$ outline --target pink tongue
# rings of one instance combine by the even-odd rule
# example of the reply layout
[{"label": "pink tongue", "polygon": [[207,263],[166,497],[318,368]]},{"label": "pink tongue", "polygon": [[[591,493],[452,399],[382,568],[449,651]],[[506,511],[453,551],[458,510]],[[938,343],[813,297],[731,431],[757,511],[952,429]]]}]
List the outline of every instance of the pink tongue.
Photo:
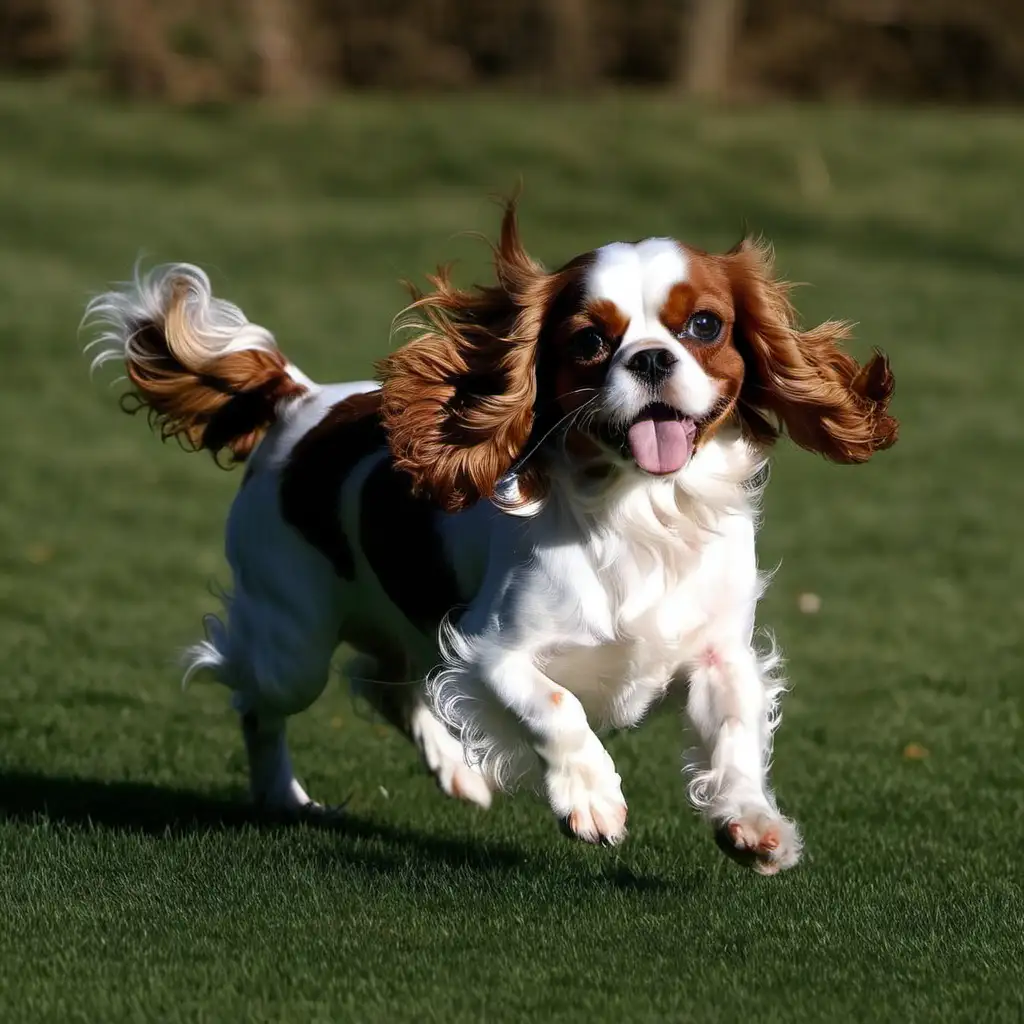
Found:
[{"label": "pink tongue", "polygon": [[692,422],[685,422],[675,419],[656,418],[652,416],[640,419],[629,428],[627,436],[630,450],[637,464],[646,472],[661,475],[677,472],[684,467],[690,458],[694,430]]}]

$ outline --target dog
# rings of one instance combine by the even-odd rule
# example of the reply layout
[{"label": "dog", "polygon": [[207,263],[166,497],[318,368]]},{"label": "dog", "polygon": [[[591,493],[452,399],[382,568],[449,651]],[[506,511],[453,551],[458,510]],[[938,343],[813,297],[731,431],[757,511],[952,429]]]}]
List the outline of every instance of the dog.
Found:
[{"label": "dog", "polygon": [[862,366],[841,349],[850,325],[833,320],[801,330],[767,245],[749,238],[719,256],[665,237],[605,245],[548,272],[522,246],[514,203],[508,203],[493,253],[494,283],[461,289],[442,268],[406,310],[401,326],[414,335],[379,363],[375,381],[319,385],[285,358],[270,332],[212,293],[206,273],[186,263],[159,267],[91,301],[86,320],[97,327],[93,364],[124,363],[133,407],[147,409],[160,434],[247,468],[227,521],[226,549],[234,580],[223,618],[207,616],[205,638],[186,652],[187,679],[208,672],[232,691],[247,751],[252,793],[257,804],[286,814],[318,811],[292,771],[284,724],[321,694],[340,642],[359,652],[349,675],[373,708],[412,739],[443,792],[487,808],[495,791],[532,779],[569,835],[591,843],[616,844],[625,837],[627,808],[615,764],[598,736],[601,729],[635,727],[658,701],[678,699],[700,743],[690,762],[688,793],[727,853],[767,875],[794,866],[802,852],[800,830],[779,811],[767,775],[783,684],[778,650],[755,643],[755,606],[767,583],[755,560],[755,530],[768,449],[781,434],[837,463],[861,463],[896,442],[898,423],[887,411],[895,380],[881,351]]}]

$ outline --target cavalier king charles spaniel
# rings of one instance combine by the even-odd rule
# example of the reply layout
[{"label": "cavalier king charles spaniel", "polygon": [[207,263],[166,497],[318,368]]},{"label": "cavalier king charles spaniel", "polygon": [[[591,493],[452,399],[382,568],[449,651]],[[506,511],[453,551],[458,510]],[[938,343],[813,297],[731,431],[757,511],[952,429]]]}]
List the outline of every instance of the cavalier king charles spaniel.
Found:
[{"label": "cavalier king charles spaniel", "polygon": [[598,735],[604,729],[636,726],[658,701],[677,699],[700,743],[689,763],[689,793],[728,854],[768,875],[796,864],[802,846],[797,826],[780,813],[767,777],[782,681],[778,651],[755,645],[755,606],[766,584],[755,557],[757,510],[767,450],[780,434],[838,463],[859,463],[895,443],[898,423],[887,412],[894,379],[881,352],[862,367],[840,348],[849,325],[831,320],[809,330],[799,328],[766,246],[748,240],[719,256],[666,237],[608,244],[549,272],[523,249],[510,203],[494,251],[494,284],[462,289],[441,269],[409,306],[403,323],[415,336],[379,363],[378,382],[315,384],[281,354],[270,331],[248,321],[237,306],[213,296],[204,271],[186,264],[164,266],[92,301],[88,316],[101,326],[94,363],[123,361],[132,388],[126,404],[147,410],[163,436],[248,466],[227,521],[226,549],[235,579],[223,618],[206,617],[207,638],[187,651],[187,675],[210,673],[234,692],[256,803],[283,812],[318,810],[294,775],[285,740],[286,719],[308,707],[323,690],[339,642],[359,652],[348,672],[358,693],[414,742],[443,791],[486,808],[495,790],[532,778],[566,832],[588,842],[615,844],[625,836],[627,808],[617,768]]}]

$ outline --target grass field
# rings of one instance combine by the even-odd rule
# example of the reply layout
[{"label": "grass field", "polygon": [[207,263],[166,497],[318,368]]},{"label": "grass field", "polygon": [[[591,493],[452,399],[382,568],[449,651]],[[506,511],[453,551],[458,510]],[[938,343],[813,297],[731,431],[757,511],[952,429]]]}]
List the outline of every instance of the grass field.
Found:
[{"label": "grass field", "polygon": [[[354,99],[304,112],[229,109],[179,113],[77,101],[59,90],[0,85],[0,843],[0,1015],[6,1021],[741,1021],[1010,1021],[1024,1019],[1024,473],[1024,202],[1024,125],[1019,114],[779,108],[706,113],[640,97],[583,104],[497,99]],[[668,232],[709,248],[733,243],[745,222],[775,239],[783,272],[813,285],[797,296],[807,319],[836,315],[859,320],[857,352],[879,344],[893,356],[902,440],[866,468],[841,469],[781,447],[768,493],[761,561],[782,564],[760,614],[786,648],[793,686],[776,749],[775,779],[782,804],[804,827],[809,855],[794,873],[765,880],[726,862],[683,799],[680,725],[669,712],[610,742],[631,806],[631,837],[615,852],[569,844],[531,794],[503,800],[487,815],[440,798],[408,747],[354,706],[340,680],[291,730],[299,774],[320,799],[349,802],[350,817],[338,831],[260,824],[246,813],[241,748],[223,691],[201,686],[181,695],[173,657],[215,605],[207,584],[222,575],[222,520],[238,477],[153,439],[143,420],[121,417],[108,379],[90,383],[75,330],[88,294],[127,274],[137,254],[198,262],[317,379],[365,376],[404,297],[396,283],[451,257],[479,269],[484,247],[458,232],[495,228],[489,195],[511,189],[522,174],[525,240],[550,263],[613,238]],[[821,595],[819,614],[800,613],[801,593]]]}]

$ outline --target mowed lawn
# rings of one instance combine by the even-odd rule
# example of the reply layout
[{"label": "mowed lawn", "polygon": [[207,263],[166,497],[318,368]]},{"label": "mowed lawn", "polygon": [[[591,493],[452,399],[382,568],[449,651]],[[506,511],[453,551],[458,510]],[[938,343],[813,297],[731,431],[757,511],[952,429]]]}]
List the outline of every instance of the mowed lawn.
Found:
[{"label": "mowed lawn", "polygon": [[[352,98],[308,110],[230,109],[178,112],[78,100],[58,89],[5,84],[0,92],[0,1015],[6,1021],[758,1021],[1013,1021],[1024,1015],[1024,211],[1024,123],[1019,114],[772,107],[700,112],[660,98],[602,98],[592,103],[493,98]],[[808,856],[795,872],[766,880],[726,862],[683,797],[681,725],[672,711],[610,741],[630,804],[630,838],[616,851],[570,844],[537,798],[524,792],[484,814],[441,798],[407,746],[354,704],[340,678],[291,729],[298,772],[319,799],[349,802],[346,823],[335,831],[261,824],[247,813],[241,745],[224,691],[208,685],[181,694],[174,659],[215,605],[210,582],[227,582],[221,555],[222,520],[240,477],[154,439],[144,420],[121,415],[109,374],[90,382],[76,327],[89,294],[128,274],[137,255],[197,262],[317,380],[364,377],[389,344],[389,324],[405,298],[397,283],[455,257],[464,280],[483,269],[487,252],[467,231],[494,232],[498,213],[487,197],[514,189],[521,176],[526,244],[550,264],[608,240],[669,233],[709,248],[730,246],[746,224],[774,239],[784,274],[813,284],[796,295],[806,320],[835,316],[858,320],[856,352],[881,345],[893,356],[902,440],[867,467],[841,468],[781,445],[767,497],[761,563],[780,567],[759,615],[787,651],[791,683],[773,769],[781,805],[804,826]],[[802,594],[821,597],[817,614],[800,612]]]}]

